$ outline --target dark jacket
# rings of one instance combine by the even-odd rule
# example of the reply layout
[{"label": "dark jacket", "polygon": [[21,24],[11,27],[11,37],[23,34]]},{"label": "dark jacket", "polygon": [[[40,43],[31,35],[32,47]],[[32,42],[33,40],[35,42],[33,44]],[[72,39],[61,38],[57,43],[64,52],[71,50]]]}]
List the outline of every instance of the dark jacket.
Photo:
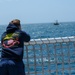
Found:
[{"label": "dark jacket", "polygon": [[24,42],[29,42],[30,40],[30,36],[25,32],[19,29],[18,28],[18,27],[13,24],[9,24],[6,29],[6,30],[2,35],[1,40],[2,50],[1,54],[1,58],[7,58],[11,59],[22,60],[23,58],[24,44]]}]

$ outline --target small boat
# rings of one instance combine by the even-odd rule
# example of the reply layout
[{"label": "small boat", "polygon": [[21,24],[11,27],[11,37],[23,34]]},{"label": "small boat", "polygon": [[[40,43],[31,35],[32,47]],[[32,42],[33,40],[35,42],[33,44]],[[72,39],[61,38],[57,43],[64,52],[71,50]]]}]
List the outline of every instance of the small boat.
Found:
[{"label": "small boat", "polygon": [[55,25],[59,25],[58,20],[55,20],[57,21],[53,24]]}]

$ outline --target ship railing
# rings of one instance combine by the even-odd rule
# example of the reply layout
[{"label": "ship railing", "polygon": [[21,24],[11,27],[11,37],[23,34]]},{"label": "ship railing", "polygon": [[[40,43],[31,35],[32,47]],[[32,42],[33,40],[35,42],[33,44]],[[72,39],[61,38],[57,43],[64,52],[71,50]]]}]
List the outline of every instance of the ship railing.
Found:
[{"label": "ship railing", "polygon": [[[64,37],[52,38],[36,39],[30,39],[32,40],[28,43],[24,43],[25,47],[24,45],[24,55],[23,59],[25,66],[25,70],[27,75],[74,75],[75,73],[75,36],[72,36],[68,37]],[[0,49],[1,51],[1,47]]]}]

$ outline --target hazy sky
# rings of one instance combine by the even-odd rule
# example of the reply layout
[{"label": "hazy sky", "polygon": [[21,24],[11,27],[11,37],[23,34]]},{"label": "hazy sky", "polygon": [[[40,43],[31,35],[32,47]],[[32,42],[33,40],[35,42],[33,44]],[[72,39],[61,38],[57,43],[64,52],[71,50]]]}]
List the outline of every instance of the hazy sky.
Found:
[{"label": "hazy sky", "polygon": [[25,24],[30,23],[41,23],[54,22],[56,20],[60,21],[58,22],[71,21],[75,21],[75,0],[0,0],[0,25],[3,24],[8,24],[10,20],[11,21],[13,19],[17,18],[21,20],[21,23]]}]

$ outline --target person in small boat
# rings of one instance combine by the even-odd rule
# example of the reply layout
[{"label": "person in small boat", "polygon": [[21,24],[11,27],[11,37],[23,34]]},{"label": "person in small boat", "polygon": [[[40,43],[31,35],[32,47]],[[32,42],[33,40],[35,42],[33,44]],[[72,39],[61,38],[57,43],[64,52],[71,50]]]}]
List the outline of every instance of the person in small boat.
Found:
[{"label": "person in small boat", "polygon": [[25,68],[23,60],[24,46],[24,42],[29,42],[30,40],[30,35],[28,34],[24,31],[22,31],[20,21],[21,20],[15,19],[11,21],[7,27],[5,32],[2,34],[1,39],[1,43],[2,49],[1,54],[0,69],[0,75],[26,75],[25,72]]}]

